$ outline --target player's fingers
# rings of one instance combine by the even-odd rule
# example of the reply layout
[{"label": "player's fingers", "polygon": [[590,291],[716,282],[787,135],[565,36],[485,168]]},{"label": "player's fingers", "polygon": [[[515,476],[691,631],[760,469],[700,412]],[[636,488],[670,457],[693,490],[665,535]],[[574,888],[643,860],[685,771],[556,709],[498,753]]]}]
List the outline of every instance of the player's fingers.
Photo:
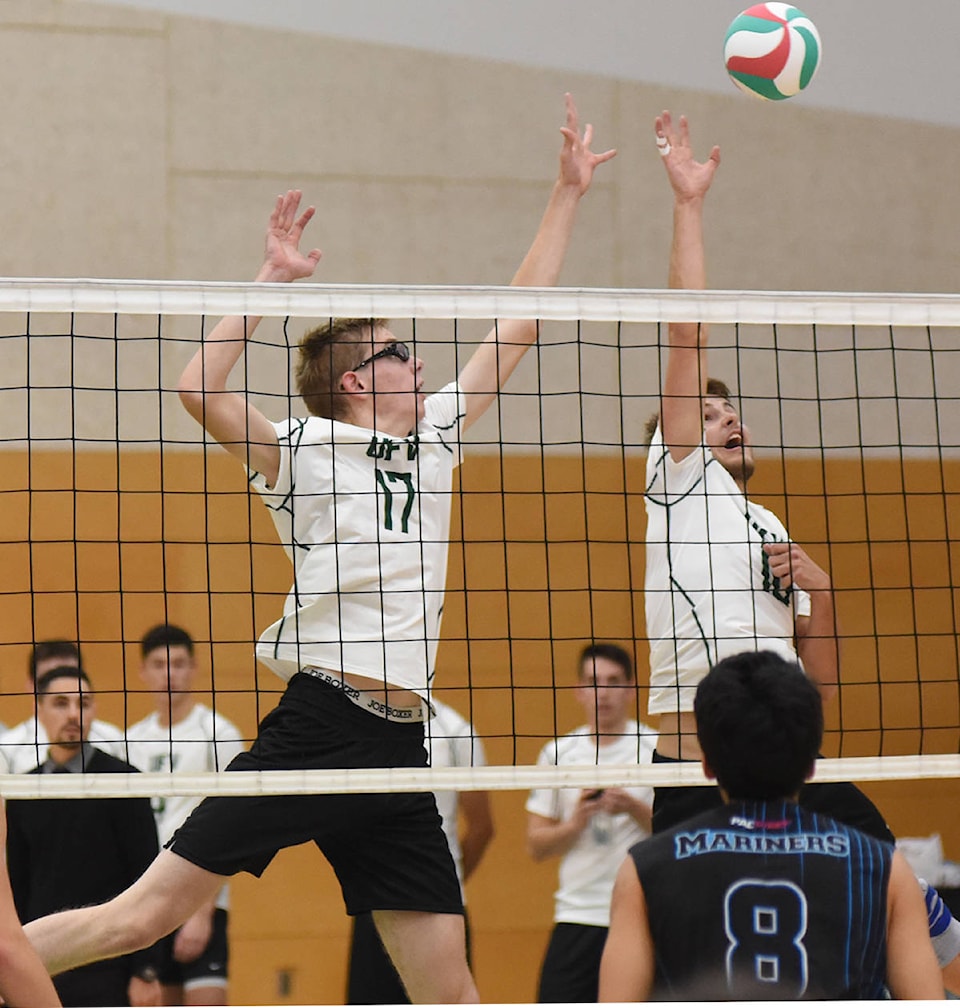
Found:
[{"label": "player's fingers", "polygon": [[681,144],[688,145],[689,143],[689,130],[688,121],[685,115],[680,115],[679,122],[678,137],[677,142]]},{"label": "player's fingers", "polygon": [[309,206],[303,213],[293,226],[291,233],[296,233],[298,236],[315,214],[315,207]]},{"label": "player's fingers", "polygon": [[571,93],[565,93],[565,100],[566,124],[568,128],[576,131],[578,127],[578,114],[576,106]]}]

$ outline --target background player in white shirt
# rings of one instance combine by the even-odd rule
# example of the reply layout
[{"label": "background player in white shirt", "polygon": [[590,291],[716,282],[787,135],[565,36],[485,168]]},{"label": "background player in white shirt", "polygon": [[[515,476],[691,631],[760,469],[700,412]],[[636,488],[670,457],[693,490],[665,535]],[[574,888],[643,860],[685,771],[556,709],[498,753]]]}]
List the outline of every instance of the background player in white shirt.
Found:
[{"label": "background player in white shirt", "polygon": [[[141,678],[153,697],[155,711],[128,729],[128,760],[144,772],[202,773],[223,770],[244,747],[239,731],[229,720],[197,701],[193,689],[197,670],[192,637],[179,626],[163,624],[154,627],[141,638]],[[166,1005],[226,1005],[228,952],[227,937],[228,886],[223,886],[213,898],[205,903],[160,945],[157,969]],[[201,799],[187,796],[155,797],[153,807],[160,844],[166,844]]]},{"label": "background player in white shirt", "polygon": [[[555,895],[554,926],[541,970],[537,1002],[596,1002],[601,956],[609,922],[610,900],[617,871],[629,847],[650,835],[653,791],[647,787],[586,791],[574,788],[532,790],[526,806],[528,814],[527,841],[529,853],[537,861],[560,856],[559,887]],[[537,765],[565,766],[642,763],[651,761],[657,738],[656,731],[629,717],[636,702],[636,676],[631,656],[616,644],[600,643],[585,647],[579,659],[577,697],[588,723],[543,747]]]},{"label": "background player in white shirt", "polygon": [[[669,353],[661,391],[659,422],[654,431],[647,463],[647,512],[645,602],[651,653],[650,714],[660,714],[657,757],[698,761],[700,756],[692,710],[695,687],[717,660],[748,648],[773,650],[789,660],[797,657],[826,700],[836,691],[838,680],[838,646],[831,578],[799,545],[790,541],[785,529],[772,513],[746,499],[746,487],[755,466],[751,438],[722,382],[708,382],[707,326],[693,322],[668,324]],[[703,164],[694,160],[685,117],[676,125],[666,111],[654,123],[659,147],[674,196],[673,234],[669,275],[670,288],[705,289],[703,204],[721,157],[717,146]],[[700,789],[656,789],[654,829],[693,813]],[[695,804],[683,809],[684,798]]]},{"label": "background player in white shirt", "polygon": [[[0,733],[0,773],[28,773],[46,758],[49,741],[45,730],[35,714],[19,724]],[[81,667],[80,647],[75,643],[64,639],[48,639],[36,643],[31,650],[28,666],[27,691],[33,693],[38,679],[47,672],[58,667]],[[126,759],[123,734],[119,727],[98,718],[90,725],[88,739],[91,744],[117,758]]]},{"label": "background player in white shirt", "polygon": [[[263,721],[251,750],[234,759],[230,770],[425,765],[422,718],[432,673],[444,581],[453,467],[459,459],[461,435],[490,405],[538,334],[534,320],[501,320],[466,363],[454,385],[427,399],[422,392],[422,362],[378,320],[362,320],[319,327],[301,341],[297,380],[310,417],[274,425],[241,393],[226,387],[259,318],[223,318],[184,371],[180,384],[181,401],[208,433],[250,469],[294,565],[294,583],[283,618],[263,634],[258,654],[289,683],[277,707]],[[466,959],[460,889],[433,796],[421,794],[206,798],[138,883],[107,905],[64,912],[34,923],[28,934],[53,972],[145,945],[180,925],[215,894],[224,877],[244,870],[260,876],[279,849],[306,841],[316,842],[337,872],[349,914],[372,911],[382,938],[413,1002],[438,1003],[474,1001],[478,996]],[[568,95],[560,169],[538,232],[512,283],[521,287],[556,284],[579,205],[598,167],[616,152],[592,153],[590,126],[580,134],[575,106]],[[321,250],[299,251],[301,236],[315,210],[299,213],[300,193],[292,190],[275,201],[258,281],[285,282],[313,275]]]}]

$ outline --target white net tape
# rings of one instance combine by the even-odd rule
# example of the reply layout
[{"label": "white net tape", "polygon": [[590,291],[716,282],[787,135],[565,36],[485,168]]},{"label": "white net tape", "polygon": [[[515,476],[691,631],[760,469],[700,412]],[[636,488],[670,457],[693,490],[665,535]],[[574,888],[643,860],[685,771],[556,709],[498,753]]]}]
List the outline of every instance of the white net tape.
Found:
[{"label": "white net tape", "polygon": [[[438,791],[507,790],[559,787],[574,788],[660,786],[710,786],[698,763],[605,765],[601,766],[496,766],[464,768],[442,767],[428,769],[364,768],[321,770],[250,771],[239,773],[112,774],[108,773],[0,775],[0,793],[6,798],[204,796],[276,795]],[[932,755],[819,759],[814,780],[818,783],[838,781],[880,781],[960,777],[960,755]]]},{"label": "white net tape", "polygon": [[373,286],[367,285],[206,283],[165,281],[10,279],[0,279],[0,311],[197,315],[246,314],[279,317],[384,317],[435,319],[535,318],[545,320],[619,321],[629,323],[687,321],[712,323],[960,327],[960,295],[868,293],[638,290],[557,288]]}]

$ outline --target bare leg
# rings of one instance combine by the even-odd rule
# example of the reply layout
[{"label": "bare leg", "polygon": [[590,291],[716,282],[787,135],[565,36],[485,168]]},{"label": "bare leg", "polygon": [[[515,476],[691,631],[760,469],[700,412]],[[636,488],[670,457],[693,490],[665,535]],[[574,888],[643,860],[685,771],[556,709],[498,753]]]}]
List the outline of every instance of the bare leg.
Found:
[{"label": "bare leg", "polygon": [[465,930],[462,915],[405,911],[374,911],[373,916],[385,947],[400,975],[411,1001],[422,1004],[478,1003],[479,997],[466,960]]},{"label": "bare leg", "polygon": [[25,932],[52,976],[88,963],[121,955],[146,947],[181,925],[203,902],[212,899],[224,881],[223,877],[200,868],[168,850],[163,850],[137,882],[112,900],[101,905],[66,911],[41,918],[26,925]]}]

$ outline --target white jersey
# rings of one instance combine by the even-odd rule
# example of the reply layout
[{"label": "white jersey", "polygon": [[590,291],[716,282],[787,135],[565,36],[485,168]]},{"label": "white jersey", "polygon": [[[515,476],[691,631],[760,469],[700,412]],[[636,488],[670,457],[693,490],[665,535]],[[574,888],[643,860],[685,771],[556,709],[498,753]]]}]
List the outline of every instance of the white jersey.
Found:
[{"label": "white jersey", "polygon": [[[451,707],[433,698],[431,702],[435,712],[434,716],[425,724],[425,746],[431,767],[465,767],[486,765],[485,752],[481,741],[475,734],[472,725]],[[460,843],[458,818],[459,796],[456,791],[435,791],[436,802],[443,821],[443,827],[463,891],[462,852]]]},{"label": "white jersey", "polygon": [[460,460],[460,431],[465,409],[458,385],[452,384],[425,400],[425,418],[412,436],[396,437],[325,418],[290,419],[276,426],[280,444],[280,470],[275,486],[268,488],[261,474],[253,474],[251,482],[264,499],[294,567],[294,581],[281,619],[262,633],[256,655],[285,681],[305,665],[362,675],[425,696],[432,680],[446,578],[453,472]]},{"label": "white jersey", "polygon": [[745,650],[773,650],[789,661],[798,661],[793,644],[796,617],[810,614],[810,599],[806,592],[782,587],[771,574],[763,543],[789,541],[787,530],[773,513],[747,499],[734,479],[713,456],[704,442],[678,463],[672,459],[657,428],[647,458],[645,499],[647,515],[645,599],[647,632],[651,649],[649,714],[692,711],[696,686],[716,661]]},{"label": "white jersey", "polygon": [[[47,759],[49,744],[49,738],[44,728],[34,716],[0,734],[0,772],[13,773],[28,773]],[[88,740],[91,745],[119,759],[127,760],[123,731],[109,722],[96,719],[91,724]]]},{"label": "white jersey", "polygon": [[[598,812],[574,844],[561,859],[559,870],[559,885],[555,895],[554,922],[608,927],[610,902],[617,873],[630,847],[649,836],[627,813],[610,814]],[[538,757],[538,765],[563,766],[651,763],[658,735],[652,728],[632,720],[627,723],[624,733],[601,747],[588,727],[584,726],[546,745]],[[582,792],[580,788],[538,789],[531,791],[525,808],[528,812],[561,822],[570,819]],[[626,789],[634,798],[652,805],[654,794],[651,787],[631,787]]]},{"label": "white jersey", "polygon": [[[128,728],[128,760],[142,772],[202,773],[224,769],[233,758],[245,748],[238,730],[231,722],[200,703],[194,705],[187,717],[171,726],[161,726],[156,712]],[[195,796],[155,797],[152,802],[160,845],[165,844],[202,799]],[[217,906],[227,910],[227,886],[218,895]]]}]

